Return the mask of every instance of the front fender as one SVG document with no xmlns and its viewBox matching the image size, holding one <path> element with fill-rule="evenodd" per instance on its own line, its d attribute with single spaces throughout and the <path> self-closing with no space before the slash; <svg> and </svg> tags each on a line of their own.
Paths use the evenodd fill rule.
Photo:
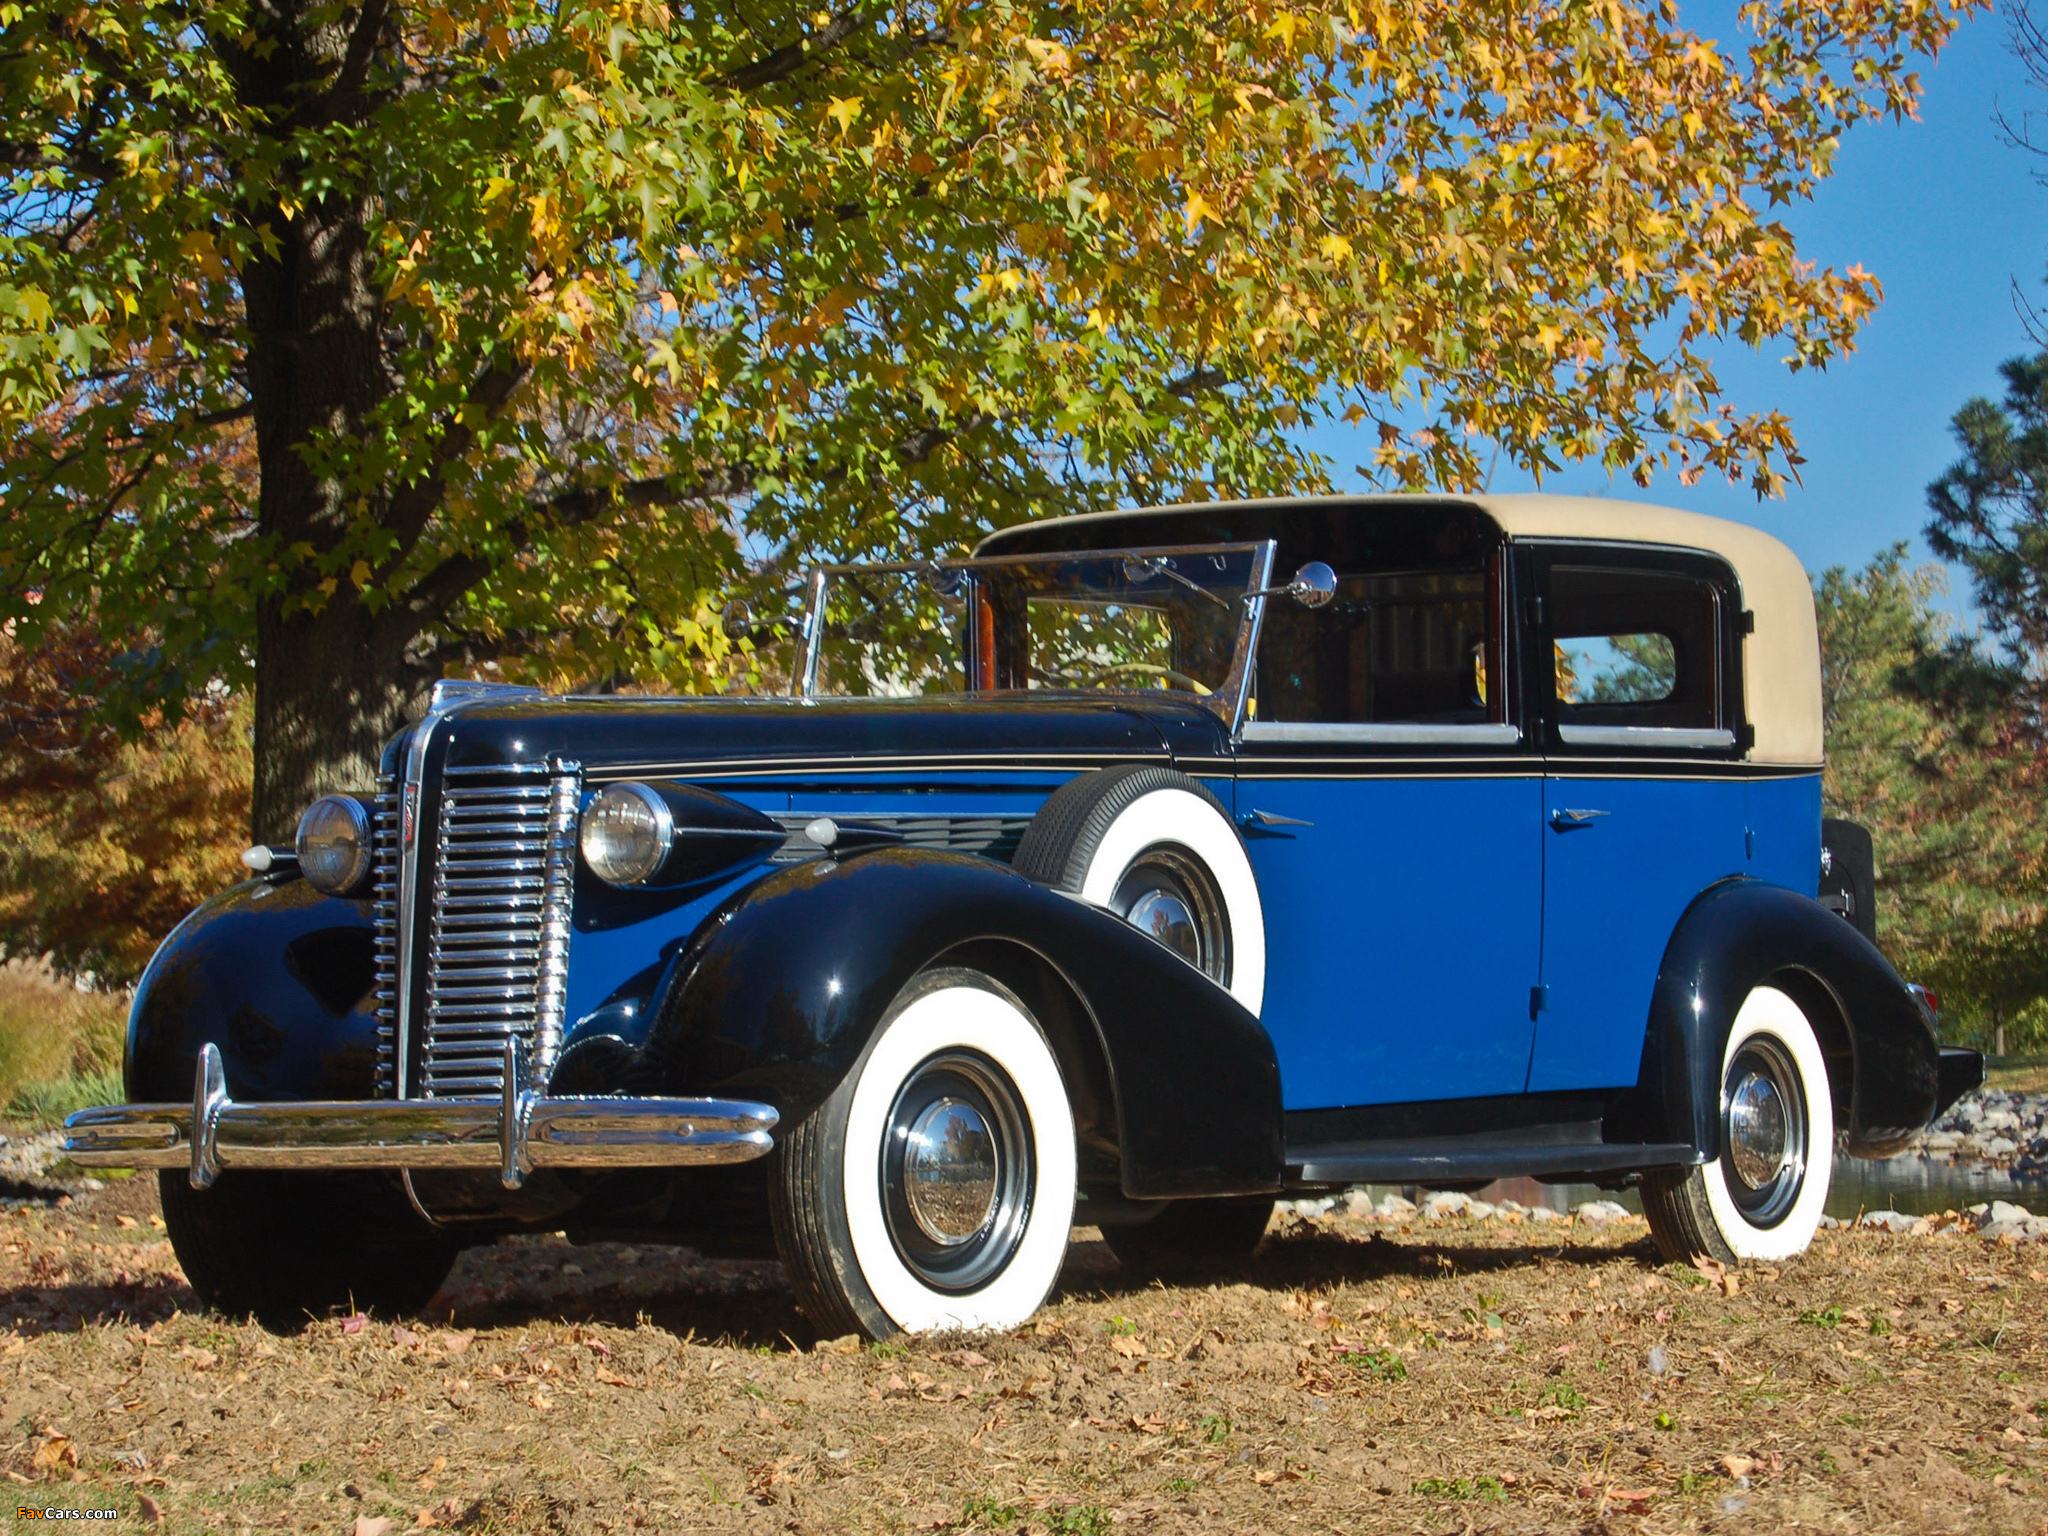
<svg viewBox="0 0 2048 1536">
<path fill-rule="evenodd" d="M 1940 1050 L 1920 1006 L 1884 956 L 1849 923 L 1811 898 L 1762 882 L 1737 878 L 1711 887 L 1689 906 L 1667 946 L 1654 992 L 1639 1086 L 1610 1117 L 1610 1125 L 1649 1141 L 1689 1141 L 1708 1161 L 1720 1155 L 1720 1067 L 1734 1017 L 1751 988 L 1768 982 L 1790 992 L 1813 1020 L 1829 1065 L 1838 1123 L 1851 1154 L 1882 1157 L 1897 1151 L 1939 1112 L 1941 1083 Z"/>
<path fill-rule="evenodd" d="M 242 1101 L 373 1098 L 377 1023 L 374 1013 L 374 935 L 369 902 L 324 896 L 302 879 L 247 881 L 215 896 L 187 917 L 162 944 L 144 972 L 131 1009 L 125 1053 L 126 1089 L 131 1102 L 184 1102 L 193 1097 L 195 1058 L 207 1042 L 221 1050 L 229 1096 Z"/>
<path fill-rule="evenodd" d="M 1023 947 L 1051 966 L 1079 1000 L 1107 1065 L 1120 1142 L 1122 1187 L 1132 1197 L 1254 1193 L 1278 1189 L 1281 1166 L 1279 1073 L 1271 1041 L 1257 1018 L 1204 976 L 1114 916 L 1052 891 L 988 860 L 934 850 L 894 848 L 789 867 L 752 887 L 694 940 L 651 1027 L 636 1079 L 651 1091 L 734 1094 L 774 1103 L 787 1125 L 815 1109 L 855 1066 L 893 998 L 915 974 L 953 950 L 990 941 Z"/>
</svg>

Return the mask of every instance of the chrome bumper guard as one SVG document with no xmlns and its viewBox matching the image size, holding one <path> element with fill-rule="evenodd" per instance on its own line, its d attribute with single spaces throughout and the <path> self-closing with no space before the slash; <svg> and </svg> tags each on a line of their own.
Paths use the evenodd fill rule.
<svg viewBox="0 0 2048 1536">
<path fill-rule="evenodd" d="M 193 1188 L 209 1188 L 223 1169 L 497 1169 L 504 1187 L 516 1189 L 538 1167 L 620 1168 L 738 1163 L 768 1154 L 779 1112 L 765 1104 L 734 1100 L 609 1097 L 546 1097 L 532 1090 L 524 1049 L 516 1040 L 508 1046 L 502 1098 L 238 1103 L 226 1095 L 222 1060 L 214 1044 L 204 1046 L 198 1058 L 193 1103 L 121 1105 L 82 1110 L 66 1119 L 66 1156 L 82 1166 L 189 1167 Z"/>
</svg>

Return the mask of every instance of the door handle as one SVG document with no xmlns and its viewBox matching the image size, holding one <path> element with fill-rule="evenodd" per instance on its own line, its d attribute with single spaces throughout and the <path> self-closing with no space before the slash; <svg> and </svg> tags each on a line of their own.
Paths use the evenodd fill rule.
<svg viewBox="0 0 2048 1536">
<path fill-rule="evenodd" d="M 1550 820 L 1552 827 L 1563 832 L 1593 825 L 1594 820 L 1613 814 L 1609 811 L 1598 809 L 1558 809 L 1551 812 Z"/>
<path fill-rule="evenodd" d="M 1282 833 L 1283 829 L 1297 827 L 1313 827 L 1313 822 L 1252 808 L 1240 818 L 1240 826 L 1247 832 L 1256 834 L 1261 832 Z"/>
</svg>

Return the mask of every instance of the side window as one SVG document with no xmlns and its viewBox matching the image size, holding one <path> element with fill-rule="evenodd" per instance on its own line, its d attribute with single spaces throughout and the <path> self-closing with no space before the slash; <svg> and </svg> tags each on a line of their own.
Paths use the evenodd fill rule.
<svg viewBox="0 0 2048 1536">
<path fill-rule="evenodd" d="M 1597 741 L 1589 732 L 1647 728 L 1718 732 L 1729 725 L 1723 710 L 1721 591 L 1707 576 L 1641 568 L 1557 563 L 1550 566 L 1548 620 L 1554 682 L 1554 716 L 1564 740 Z"/>
<path fill-rule="evenodd" d="M 1315 611 L 1282 601 L 1268 604 L 1260 643 L 1256 719 L 1270 723 L 1459 725 L 1505 720 L 1501 679 L 1498 558 L 1458 568 L 1425 570 L 1340 571 L 1334 601 Z"/>
</svg>

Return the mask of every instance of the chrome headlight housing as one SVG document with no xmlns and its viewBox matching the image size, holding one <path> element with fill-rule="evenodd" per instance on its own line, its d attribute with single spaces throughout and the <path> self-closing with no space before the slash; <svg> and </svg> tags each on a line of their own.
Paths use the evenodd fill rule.
<svg viewBox="0 0 2048 1536">
<path fill-rule="evenodd" d="M 597 794 L 582 816 L 579 840 L 584 863 L 601 879 L 615 886 L 639 886 L 657 874 L 665 864 L 675 840 L 675 820 L 665 797 L 648 785 L 631 782 L 609 786 Z"/>
<path fill-rule="evenodd" d="M 372 863 L 372 820 L 367 807 L 353 796 L 335 795 L 318 798 L 301 816 L 294 839 L 299 868 L 315 889 L 330 895 L 350 895 L 367 885 Z"/>
</svg>

